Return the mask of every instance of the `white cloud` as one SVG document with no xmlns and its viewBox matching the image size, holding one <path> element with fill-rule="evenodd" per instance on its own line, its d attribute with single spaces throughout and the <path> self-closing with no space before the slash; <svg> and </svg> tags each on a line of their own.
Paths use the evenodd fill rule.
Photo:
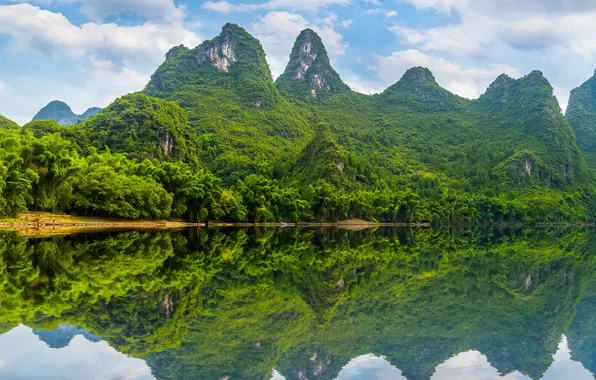
<svg viewBox="0 0 596 380">
<path fill-rule="evenodd" d="M 318 24 L 314 24 L 305 19 L 303 15 L 281 11 L 272 11 L 259 18 L 258 22 L 251 25 L 251 30 L 255 36 L 261 41 L 267 54 L 274 78 L 281 74 L 285 68 L 291 49 L 296 38 L 303 29 L 310 28 L 319 34 L 327 50 L 331 56 L 339 56 L 345 54 L 346 47 L 348 46 L 341 35 L 328 25 L 324 23 Z"/>
<path fill-rule="evenodd" d="M 93 379 L 148 380 L 154 379 L 151 373 L 151 369 L 144 360 L 129 357 L 115 350 L 104 341 L 98 342 L 90 342 L 80 335 L 75 336 L 65 348 L 55 349 L 49 347 L 35 335 L 29 327 L 20 325 L 12 330 L 0 336 L 0 356 L 5 364 L 2 368 L 2 378 L 8 379 L 23 378 L 33 379 L 38 378 L 58 379 L 64 376 L 65 362 L 68 369 L 68 376 L 77 379 Z"/>
<path fill-rule="evenodd" d="M 319 9 L 324 8 L 330 5 L 347 5 L 351 3 L 351 0 L 304 0 L 300 1 L 290 0 L 272 0 L 268 2 L 263 4 L 257 5 L 253 8 L 259 9 L 266 9 L 270 10 L 288 8 L 286 9 L 299 10 L 310 10 L 314 11 Z M 249 4 L 248 9 L 253 7 Z"/>
<path fill-rule="evenodd" d="M 81 113 L 91 106 L 104 107 L 118 97 L 128 93 L 142 90 L 149 80 L 150 75 L 163 60 L 164 54 L 174 45 L 196 46 L 200 41 L 196 34 L 179 23 L 150 23 L 134 26 L 121 26 L 114 24 L 100 24 L 91 22 L 76 26 L 60 13 L 54 13 L 29 4 L 0 6 L 0 35 L 11 36 L 13 42 L 8 48 L 41 54 L 52 58 L 46 64 L 53 66 L 64 63 L 64 69 L 48 76 L 44 71 L 20 73 L 3 77 L 4 90 L 0 92 L 0 101 L 7 116 L 22 124 L 28 122 L 35 112 L 52 100 L 58 99 L 67 102 L 76 112 Z"/>
<path fill-rule="evenodd" d="M 508 0 L 497 2 L 490 0 L 478 0 L 473 2 L 466 0 L 405 0 L 419 8 L 431 8 L 439 11 L 454 10 L 458 12 L 460 21 L 449 25 L 415 31 L 419 34 L 416 41 L 408 40 L 415 44 L 422 43 L 421 48 L 425 50 L 444 50 L 454 54 L 481 55 L 490 55 L 494 45 L 499 44 L 520 49 L 547 49 L 552 51 L 558 49 L 580 55 L 590 59 L 596 58 L 596 46 L 592 37 L 596 32 L 596 4 L 592 1 L 581 1 L 567 2 L 563 5 L 559 0 L 528 0 L 523 2 Z M 392 27 L 394 31 L 404 37 L 406 31 L 405 27 L 396 28 Z"/>
<path fill-rule="evenodd" d="M 388 10 L 380 8 L 370 8 L 364 12 L 364 14 L 373 15 L 379 15 L 377 14 L 383 15 L 387 18 L 391 18 L 397 16 L 398 14 L 396 11 L 392 10 Z"/>
<path fill-rule="evenodd" d="M 81 56 L 87 54 L 94 54 L 101 58 L 117 59 L 133 62 L 142 62 L 155 65 L 160 62 L 164 54 L 173 46 L 180 44 L 194 46 L 201 41 L 195 33 L 178 24 L 161 24 L 147 23 L 137 26 L 121 26 L 114 24 L 108 24 L 86 23 L 79 26 L 73 24 L 60 13 L 55 13 L 27 4 L 18 5 L 0 6 L 0 34 L 9 35 L 15 38 L 16 42 L 15 46 L 20 48 L 24 47 L 48 56 Z"/>
<path fill-rule="evenodd" d="M 354 20 L 353 19 L 349 19 L 347 20 L 343 20 L 341 24 L 343 28 L 348 28 L 352 26 L 354 22 Z"/>
<path fill-rule="evenodd" d="M 217 12 L 224 13 L 228 13 L 234 10 L 233 5 L 229 3 L 226 1 L 212 2 L 214 1 L 208 1 L 203 4 L 203 9 L 205 9 Z"/>
<path fill-rule="evenodd" d="M 329 12 L 325 18 L 320 21 L 322 23 L 331 27 L 334 27 L 338 20 L 338 17 L 336 13 L 334 12 Z"/>
<path fill-rule="evenodd" d="M 401 37 L 403 41 L 412 44 L 418 44 L 422 42 L 427 40 L 427 35 L 414 29 L 408 27 L 403 25 L 394 25 L 387 28 L 392 32 L 396 34 Z"/>
<path fill-rule="evenodd" d="M 562 1 L 558 0 L 499 0 L 403 0 L 420 9 L 430 9 L 440 12 L 456 12 L 458 21 L 442 26 L 424 29 L 412 29 L 402 25 L 389 27 L 390 30 L 400 36 L 403 42 L 410 44 L 412 48 L 433 53 L 445 52 L 460 60 L 471 60 L 481 67 L 485 67 L 487 62 L 493 61 L 510 62 L 523 66 L 525 70 L 540 69 L 551 79 L 562 107 L 568 102 L 569 88 L 577 86 L 590 76 L 590 68 L 596 58 L 596 45 L 592 36 L 596 35 L 596 2 L 589 0 Z M 579 72 L 582 79 L 578 78 Z"/>
<path fill-rule="evenodd" d="M 467 98 L 476 98 L 483 93 L 491 82 L 500 74 L 506 73 L 512 76 L 520 76 L 516 69 L 508 65 L 502 64 L 493 64 L 486 68 L 481 69 L 477 68 L 464 68 L 455 63 L 451 62 L 444 58 L 433 55 L 430 55 L 415 49 L 395 52 L 389 56 L 377 56 L 375 65 L 370 67 L 386 85 L 396 82 L 410 67 L 421 66 L 429 68 L 434 75 L 437 81 L 441 86 L 454 93 Z"/>
<path fill-rule="evenodd" d="M 375 83 L 369 83 L 361 81 L 356 82 L 345 80 L 345 83 L 354 91 L 364 94 L 369 94 L 367 95 L 373 94 L 380 93 L 385 90 L 385 86 Z"/>
<path fill-rule="evenodd" d="M 488 361 L 486 356 L 477 351 L 467 351 L 459 354 L 449 359 L 436 367 L 435 372 L 431 379 L 435 380 L 442 379 L 461 379 L 463 378 L 472 380 L 489 379 L 516 380 L 529 379 L 518 371 L 514 371 L 502 376 Z"/>
<path fill-rule="evenodd" d="M 401 0 L 413 5 L 419 9 L 427 9 L 432 8 L 438 10 L 442 12 L 449 12 L 455 9 L 460 9 L 472 1 L 470 0 Z"/>
</svg>

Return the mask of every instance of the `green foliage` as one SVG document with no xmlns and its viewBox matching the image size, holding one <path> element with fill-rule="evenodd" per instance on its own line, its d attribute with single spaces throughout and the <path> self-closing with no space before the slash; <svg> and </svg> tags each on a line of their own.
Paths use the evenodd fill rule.
<svg viewBox="0 0 596 380">
<path fill-rule="evenodd" d="M 143 94 L 131 94 L 118 99 L 95 117 L 89 120 L 84 126 L 84 132 L 88 137 L 90 146 L 100 149 L 110 148 L 111 151 L 126 153 L 132 158 L 139 160 L 147 159 L 174 160 L 197 164 L 200 150 L 197 134 L 189 126 L 185 112 L 175 103 L 148 97 Z"/>
<path fill-rule="evenodd" d="M 99 153 L 92 147 L 86 156 L 81 157 L 72 142 L 64 139 L 58 134 L 44 134 L 38 139 L 30 127 L 21 130 L 0 130 L 0 216 L 12 216 L 21 211 L 32 210 L 37 211 L 70 212 L 81 215 L 132 218 L 183 218 L 189 220 L 245 220 L 246 214 L 244 206 L 232 193 L 220 187 L 220 180 L 207 171 L 178 161 L 164 162 L 147 160 L 138 163 L 121 154 L 112 154 L 109 149 Z M 41 124 L 56 123 L 42 121 Z"/>
<path fill-rule="evenodd" d="M 577 144 L 586 157 L 586 160 L 592 169 L 596 169 L 596 77 L 593 76 L 578 88 L 572 90 L 565 116 L 574 130 Z"/>
<path fill-rule="evenodd" d="M 172 197 L 162 186 L 151 178 L 138 176 L 121 169 L 121 161 L 124 157 L 112 157 L 109 153 L 90 156 L 81 164 L 79 174 L 71 183 L 73 195 L 71 201 L 72 210 L 78 214 L 86 215 L 115 216 L 134 219 L 141 218 L 153 218 L 164 219 L 170 217 L 171 213 Z"/>
<path fill-rule="evenodd" d="M 384 357 L 411 379 L 429 378 L 438 364 L 461 352 L 478 349 L 501 374 L 517 371 L 537 379 L 549 368 L 561 334 L 567 334 L 574 357 L 591 366 L 592 342 L 582 329 L 590 328 L 595 259 L 593 231 L 585 230 L 394 230 L 358 231 L 291 229 L 251 231 L 133 232 L 70 236 L 28 240 L 8 232 L 0 235 L 0 322 L 5 330 L 21 322 L 37 329 L 51 329 L 64 322 L 82 326 L 125 354 L 145 358 L 158 379 L 222 378 L 229 375 L 248 380 L 268 378 L 273 367 L 288 378 L 299 372 L 312 376 L 318 367 L 321 379 L 333 379 L 348 360 L 370 352 Z"/>
<path fill-rule="evenodd" d="M 0 129 L 19 129 L 20 127 L 18 124 L 7 118 L 1 115 L 0 116 Z"/>
<path fill-rule="evenodd" d="M 311 30 L 304 30 L 297 39 L 285 73 L 274 84 L 260 42 L 236 25 L 226 24 L 219 36 L 191 50 L 179 45 L 170 50 L 142 94 L 124 96 L 84 123 L 65 128 L 52 121 L 34 121 L 24 126 L 15 153 L 22 161 L 10 159 L 0 173 L 6 193 L 0 206 L 4 216 L 25 209 L 75 212 L 90 215 L 173 218 L 192 220 L 326 222 L 355 218 L 383 222 L 429 222 L 437 224 L 482 224 L 524 222 L 587 222 L 596 220 L 596 178 L 583 159 L 573 131 L 560 110 L 551 86 L 538 70 L 516 80 L 502 74 L 477 101 L 461 98 L 440 87 L 429 70 L 418 66 L 407 71 L 399 81 L 380 94 L 371 96 L 351 92 L 331 66 L 321 39 Z M 589 83 L 576 92 L 573 109 L 590 109 Z M 17 197 L 11 188 L 32 189 Z M 20 179 L 14 187 L 7 173 Z M 98 153 L 106 155 L 106 161 L 97 161 Z"/>
</svg>

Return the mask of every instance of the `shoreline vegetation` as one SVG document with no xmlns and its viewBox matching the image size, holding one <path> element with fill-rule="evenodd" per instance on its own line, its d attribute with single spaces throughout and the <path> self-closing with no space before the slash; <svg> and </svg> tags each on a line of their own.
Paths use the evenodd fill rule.
<svg viewBox="0 0 596 380">
<path fill-rule="evenodd" d="M 35 235 L 34 231 L 43 231 L 42 235 L 63 234 L 78 232 L 118 229 L 150 229 L 154 230 L 163 229 L 198 228 L 220 228 L 233 227 L 237 228 L 254 227 L 276 228 L 289 227 L 334 227 L 349 230 L 358 230 L 379 227 L 402 227 L 417 228 L 430 227 L 431 223 L 381 223 L 356 219 L 325 223 L 300 222 L 296 223 L 276 222 L 264 223 L 226 222 L 213 221 L 192 223 L 179 220 L 142 220 L 94 217 L 84 217 L 65 214 L 56 214 L 41 212 L 28 212 L 19 214 L 17 217 L 0 219 L 0 230 L 16 230 L 28 234 Z"/>
<path fill-rule="evenodd" d="M 479 223 L 463 226 L 459 224 L 451 225 L 434 225 L 430 223 L 416 222 L 402 223 L 404 222 L 386 223 L 356 219 L 322 223 L 310 222 L 266 222 L 258 223 L 236 222 L 223 222 L 215 221 L 191 223 L 180 220 L 143 220 L 78 216 L 65 214 L 56 214 L 41 212 L 28 212 L 19 214 L 16 218 L 0 218 L 0 231 L 14 231 L 23 236 L 32 237 L 40 237 L 115 230 L 173 230 L 187 228 L 206 228 L 210 229 L 227 228 L 332 228 L 354 231 L 383 227 L 392 228 L 470 227 L 487 227 L 516 228 L 529 227 L 538 228 L 561 227 L 575 228 L 579 227 L 594 228 L 594 223 L 509 223 Z"/>
</svg>

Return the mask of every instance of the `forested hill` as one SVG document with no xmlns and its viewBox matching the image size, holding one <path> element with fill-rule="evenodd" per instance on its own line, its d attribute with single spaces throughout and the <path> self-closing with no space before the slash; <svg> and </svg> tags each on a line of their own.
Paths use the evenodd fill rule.
<svg viewBox="0 0 596 380">
<path fill-rule="evenodd" d="M 568 107 L 566 112 L 566 116 L 575 131 L 577 144 L 584 154 L 587 162 L 592 168 L 596 169 L 596 72 L 595 75 L 589 79 L 578 88 L 574 89 L 571 93 Z"/>
<path fill-rule="evenodd" d="M 261 43 L 239 26 L 226 23 L 220 35 L 191 49 L 181 46 L 173 47 L 142 92 L 121 97 L 96 116 L 74 126 L 60 126 L 54 121 L 37 120 L 19 129 L 4 121 L 1 132 L 0 208 L 7 215 L 26 209 L 75 212 L 90 215 L 134 217 L 178 217 L 192 220 L 301 221 L 331 221 L 354 218 L 391 222 L 475 223 L 524 222 L 583 222 L 596 220 L 596 182 L 588 135 L 596 119 L 591 80 L 573 93 L 567 118 L 562 114 L 549 81 L 537 70 L 517 80 L 501 74 L 478 100 L 464 99 L 442 88 L 427 68 L 413 67 L 382 93 L 370 96 L 352 91 L 333 68 L 321 39 L 312 29 L 303 30 L 297 38 L 284 73 L 274 82 Z"/>
</svg>

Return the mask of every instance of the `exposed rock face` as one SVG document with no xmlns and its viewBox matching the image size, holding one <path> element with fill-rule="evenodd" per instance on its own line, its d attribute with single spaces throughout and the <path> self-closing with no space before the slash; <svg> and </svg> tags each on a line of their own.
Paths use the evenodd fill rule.
<svg viewBox="0 0 596 380">
<path fill-rule="evenodd" d="M 174 143 L 172 138 L 170 134 L 166 134 L 165 136 L 160 139 L 160 146 L 165 157 L 170 157 L 171 154 L 174 146 Z"/>
<path fill-rule="evenodd" d="M 532 165 L 532 161 L 528 160 L 526 160 L 523 167 L 523 171 L 530 176 L 531 176 Z"/>
<path fill-rule="evenodd" d="M 165 62 L 159 67 L 144 90 L 147 95 L 162 98 L 168 98 L 179 91 L 188 94 L 189 88 L 194 88 L 194 91 L 201 92 L 208 86 L 219 87 L 225 87 L 227 91 L 235 93 L 248 108 L 267 110 L 275 106 L 280 99 L 279 94 L 274 85 L 269 67 L 266 60 L 264 51 L 259 41 L 236 24 L 226 24 L 218 36 L 210 40 L 205 41 L 193 49 L 188 49 L 183 46 L 174 47 L 167 53 Z M 176 100 L 181 101 L 177 96 Z"/>
<path fill-rule="evenodd" d="M 331 67 L 327 53 L 323 44 L 319 36 L 312 29 L 306 29 L 300 33 L 294 45 L 289 62 L 284 73 L 280 76 L 276 82 L 280 91 L 303 100 L 313 100 L 319 98 L 325 98 L 336 93 L 347 92 L 351 91 L 348 86 L 344 84 L 336 71 Z"/>
<path fill-rule="evenodd" d="M 237 63 L 237 58 L 233 46 L 230 35 L 224 35 L 222 39 L 218 40 L 214 40 L 197 51 L 197 59 L 199 64 L 200 64 L 206 61 L 210 62 L 219 72 L 229 72 L 231 65 Z"/>
<path fill-rule="evenodd" d="M 34 116 L 33 120 L 53 120 L 57 121 L 59 125 L 65 126 L 69 126 L 85 120 L 101 112 L 101 108 L 94 107 L 90 108 L 81 115 L 76 115 L 66 103 L 59 101 L 52 101 Z"/>
</svg>

